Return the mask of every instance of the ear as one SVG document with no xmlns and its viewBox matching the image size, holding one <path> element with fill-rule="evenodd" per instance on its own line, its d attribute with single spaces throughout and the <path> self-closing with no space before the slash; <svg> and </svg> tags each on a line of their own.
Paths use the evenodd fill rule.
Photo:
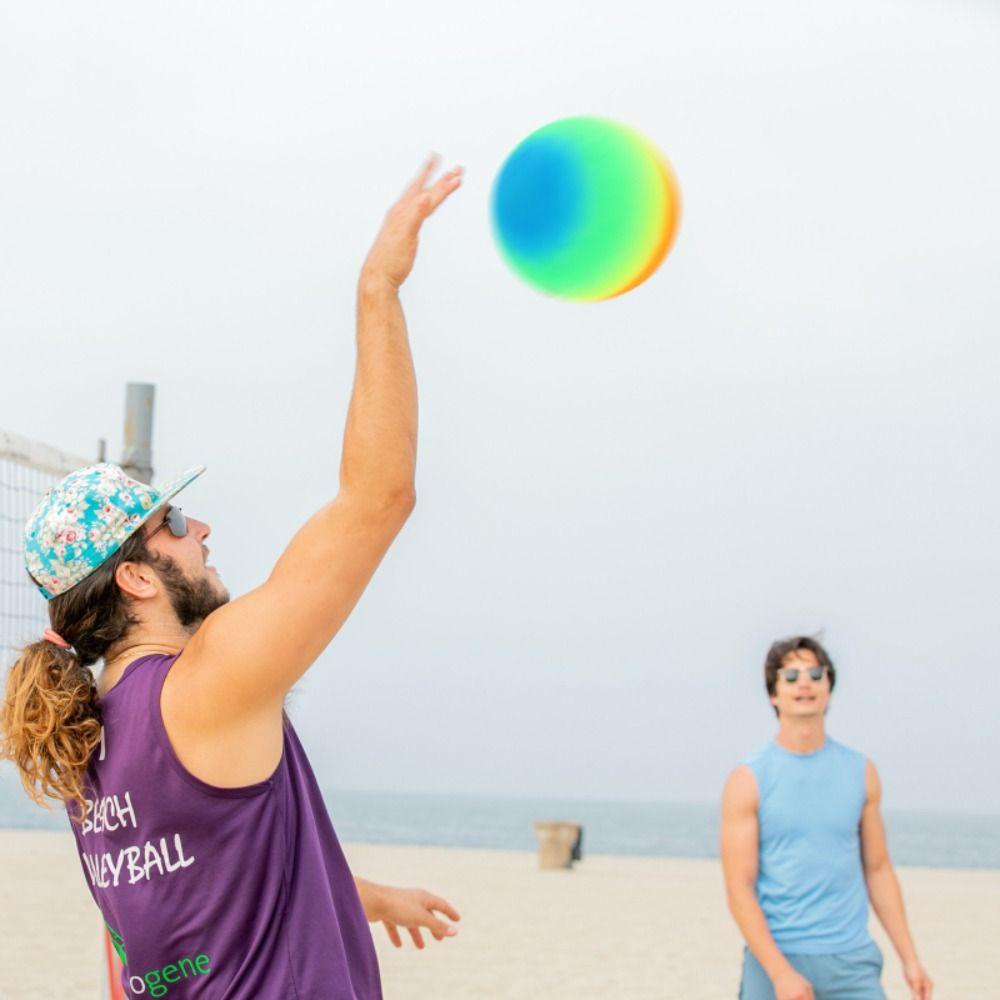
<svg viewBox="0 0 1000 1000">
<path fill-rule="evenodd" d="M 123 593 L 130 597 L 137 599 L 149 599 L 155 597 L 158 592 L 158 581 L 150 567 L 144 563 L 125 561 L 115 571 L 115 581 Z"/>
</svg>

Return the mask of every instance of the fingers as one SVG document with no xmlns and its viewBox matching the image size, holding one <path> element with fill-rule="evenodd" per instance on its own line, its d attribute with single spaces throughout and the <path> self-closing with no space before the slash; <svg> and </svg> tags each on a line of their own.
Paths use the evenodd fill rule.
<svg viewBox="0 0 1000 1000">
<path fill-rule="evenodd" d="M 427 928 L 437 940 L 442 940 L 446 937 L 452 937 L 457 934 L 457 930 L 444 922 L 428 914 L 426 918 L 421 921 L 421 925 Z"/>
<path fill-rule="evenodd" d="M 424 221 L 460 186 L 463 172 L 461 167 L 454 168 L 446 173 L 431 187 L 424 189 L 422 186 L 428 178 L 433 167 L 432 161 L 429 161 L 421 173 L 397 204 L 391 209 L 387 219 L 387 228 L 406 234 L 407 238 L 415 239 Z"/>
<path fill-rule="evenodd" d="M 448 917 L 456 922 L 461 920 L 461 916 L 453 906 L 441 897 L 429 896 L 426 902 L 427 907 L 431 910 L 443 913 Z"/>
<path fill-rule="evenodd" d="M 414 179 L 404 192 L 402 202 L 410 201 L 415 204 L 421 219 L 429 215 L 460 185 L 463 171 L 462 167 L 454 167 L 443 175 L 431 186 L 427 186 L 440 161 L 437 154 L 432 154 L 426 161 Z"/>
<path fill-rule="evenodd" d="M 425 204 L 425 216 L 430 214 L 461 185 L 463 171 L 461 167 L 456 167 L 443 175 L 425 194 L 427 198 Z"/>
<path fill-rule="evenodd" d="M 415 195 L 423 191 L 431 175 L 437 167 L 439 160 L 437 153 L 432 153 L 425 162 L 405 191 L 404 195 Z"/>
<path fill-rule="evenodd" d="M 437 911 L 457 921 L 460 917 L 458 911 L 445 900 L 422 890 L 387 890 L 386 894 L 392 904 L 390 908 L 384 911 L 391 919 L 381 918 L 387 934 L 394 947 L 402 947 L 401 930 L 406 929 L 415 947 L 422 950 L 425 946 L 423 930 L 428 931 L 436 941 L 457 935 L 457 930 L 436 915 Z"/>
<path fill-rule="evenodd" d="M 425 913 L 420 925 L 428 928 L 436 940 L 442 940 L 446 937 L 454 937 L 458 930 L 436 917 L 435 911 L 443 913 L 458 922 L 461 918 L 457 910 L 443 898 L 435 896 L 429 893 L 423 893 L 420 901 Z"/>
</svg>

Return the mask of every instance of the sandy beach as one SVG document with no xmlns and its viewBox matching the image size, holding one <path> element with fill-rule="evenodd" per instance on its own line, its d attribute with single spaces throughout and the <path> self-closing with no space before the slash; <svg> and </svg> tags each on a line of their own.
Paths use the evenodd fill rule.
<svg viewBox="0 0 1000 1000">
<path fill-rule="evenodd" d="M 474 998 L 720 1000 L 736 996 L 741 943 L 725 909 L 717 861 L 589 856 L 573 872 L 539 872 L 530 853 L 352 844 L 345 847 L 354 871 L 377 881 L 425 887 L 449 898 L 464 915 L 458 937 L 440 944 L 432 941 L 424 951 L 392 949 L 380 927 L 374 928 L 387 1000 L 464 1000 Z M 5 1000 L 98 1000 L 100 920 L 84 883 L 69 833 L 0 831 L 3 889 L 0 917 L 0 996 Z M 935 980 L 938 1000 L 997 1000 L 1000 996 L 1000 870 L 899 869 L 913 928 L 925 962 Z M 877 927 L 876 936 L 886 955 L 885 987 L 891 1000 L 909 1000 L 895 958 Z"/>
</svg>

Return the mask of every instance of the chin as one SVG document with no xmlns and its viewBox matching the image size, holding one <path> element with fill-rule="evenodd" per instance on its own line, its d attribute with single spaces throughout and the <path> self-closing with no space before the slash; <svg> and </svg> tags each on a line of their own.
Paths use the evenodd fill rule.
<svg viewBox="0 0 1000 1000">
<path fill-rule="evenodd" d="M 229 592 L 222 580 L 217 571 L 210 570 L 205 572 L 203 579 L 208 582 L 213 592 L 228 601 L 230 597 Z"/>
<path fill-rule="evenodd" d="M 823 715 L 822 709 L 815 706 L 803 706 L 793 705 L 788 710 L 786 714 L 791 717 L 800 718 L 809 718 Z"/>
</svg>

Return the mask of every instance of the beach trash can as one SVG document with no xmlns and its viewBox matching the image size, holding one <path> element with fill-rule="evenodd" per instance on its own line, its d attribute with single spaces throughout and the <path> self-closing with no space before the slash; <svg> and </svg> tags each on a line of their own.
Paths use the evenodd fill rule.
<svg viewBox="0 0 1000 1000">
<path fill-rule="evenodd" d="M 582 826 L 578 823 L 563 821 L 536 821 L 534 826 L 539 846 L 539 869 L 570 869 L 575 860 L 580 860 L 582 856 Z"/>
</svg>

